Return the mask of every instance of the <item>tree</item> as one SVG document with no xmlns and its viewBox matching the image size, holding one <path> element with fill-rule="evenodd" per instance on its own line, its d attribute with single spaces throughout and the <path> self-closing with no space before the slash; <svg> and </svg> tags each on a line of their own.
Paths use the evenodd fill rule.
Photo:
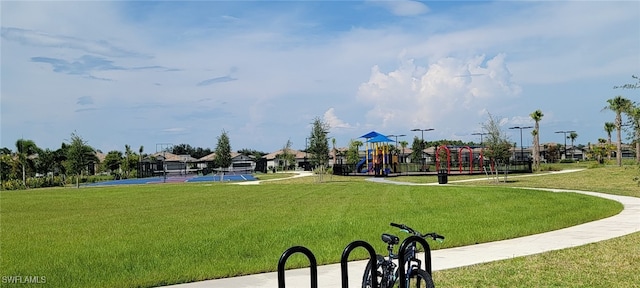
<svg viewBox="0 0 640 288">
<path fill-rule="evenodd" d="M 421 140 L 421 139 L 416 136 L 415 135 L 412 144 L 411 162 L 412 163 L 422 163 L 423 156 L 424 144 Z"/>
<path fill-rule="evenodd" d="M 72 173 L 76 174 L 76 185 L 79 189 L 79 179 L 82 175 L 88 168 L 88 165 L 93 162 L 94 164 L 98 160 L 92 147 L 88 145 L 86 141 L 82 139 L 79 135 L 74 132 L 71 134 L 71 138 L 69 146 L 67 152 L 67 170 Z"/>
<path fill-rule="evenodd" d="M 540 109 L 538 109 L 530 114 L 530 117 L 534 120 L 535 124 L 534 129 L 532 132 L 533 138 L 533 159 L 534 169 L 538 171 L 540 164 L 540 153 L 539 148 L 540 144 L 539 139 L 539 123 L 544 115 Z"/>
<path fill-rule="evenodd" d="M 560 159 L 560 151 L 559 146 L 555 144 L 550 144 L 552 145 L 545 145 L 546 153 L 546 158 L 548 162 L 553 163 L 554 163 Z"/>
<path fill-rule="evenodd" d="M 626 113 L 630 120 L 630 124 L 632 127 L 632 135 L 631 137 L 635 143 L 636 149 L 636 163 L 640 164 L 640 104 L 633 103 Z"/>
<path fill-rule="evenodd" d="M 621 146 L 622 142 L 621 138 L 622 122 L 622 114 L 629 110 L 633 102 L 619 95 L 611 99 L 608 99 L 607 101 L 609 105 L 605 106 L 602 110 L 610 110 L 615 112 L 616 116 L 615 120 L 615 124 L 617 132 L 617 145 L 616 158 L 618 166 L 622 166 L 622 151 Z"/>
<path fill-rule="evenodd" d="M 508 159 L 511 155 L 510 151 L 512 144 L 500 127 L 499 123 L 489 112 L 487 121 L 482 127 L 487 131 L 487 136 L 485 142 L 486 149 L 484 155 L 492 162 L 498 165 L 503 164 L 505 167 L 505 174 L 507 170 Z M 498 168 L 495 171 L 496 183 L 498 179 Z"/>
<path fill-rule="evenodd" d="M 131 176 L 131 172 L 136 166 L 138 162 L 138 154 L 137 156 L 133 150 L 132 150 L 130 145 L 126 144 L 125 147 L 125 152 L 122 164 L 123 171 L 127 179 Z"/>
<path fill-rule="evenodd" d="M 121 166 L 122 162 L 123 156 L 122 152 L 115 150 L 108 152 L 102 164 L 105 170 L 109 171 L 113 174 L 117 174 L 117 173 Z"/>
<path fill-rule="evenodd" d="M 316 117 L 312 124 L 312 128 L 309 139 L 310 139 L 309 148 L 308 150 L 311 154 L 311 162 L 315 165 L 324 168 L 328 164 L 329 156 L 329 147 L 327 135 L 330 129 L 329 125 L 320 119 L 321 118 Z"/>
<path fill-rule="evenodd" d="M 54 171 L 56 164 L 56 157 L 55 152 L 48 148 L 40 151 L 37 158 L 36 165 L 36 172 L 45 175 L 46 179 L 52 181 L 49 183 L 52 183 Z M 52 178 L 48 178 L 49 174 L 51 174 Z"/>
<path fill-rule="evenodd" d="M 66 171 L 67 153 L 69 145 L 63 142 L 60 147 L 59 149 L 55 150 L 54 154 L 55 162 L 54 171 L 54 175 L 66 175 Z"/>
<path fill-rule="evenodd" d="M 579 135 L 575 132 L 571 132 L 568 137 L 571 141 L 571 148 L 572 146 L 571 155 L 572 156 L 571 158 L 572 162 L 574 159 L 574 149 L 575 151 L 574 142 L 575 140 L 578 136 Z"/>
<path fill-rule="evenodd" d="M 16 155 L 19 162 L 22 168 L 22 176 L 23 186 L 26 187 L 26 172 L 27 168 L 33 168 L 34 164 L 31 157 L 38 153 L 39 149 L 36 145 L 34 141 L 26 139 L 20 139 L 16 141 Z"/>
<path fill-rule="evenodd" d="M 595 158 L 599 164 L 602 164 L 605 156 L 606 156 L 608 152 L 607 149 L 607 140 L 602 138 L 598 138 L 598 144 L 591 147 L 591 144 L 590 147 L 590 151 L 592 155 L 591 156 Z"/>
<path fill-rule="evenodd" d="M 262 151 L 255 150 L 246 148 L 240 150 L 238 150 L 237 153 L 247 156 L 252 156 L 256 159 L 260 159 L 263 156 L 269 154 Z"/>
<path fill-rule="evenodd" d="M 1 181 L 5 181 L 11 179 L 15 179 L 16 175 L 15 176 L 12 172 L 12 165 L 13 167 L 15 161 L 13 159 L 11 151 L 7 148 L 5 147 L 0 150 L 0 179 Z"/>
<path fill-rule="evenodd" d="M 333 160 L 333 165 L 337 164 L 337 156 L 336 143 L 336 139 L 331 137 L 332 147 L 331 151 Z"/>
<path fill-rule="evenodd" d="M 217 138 L 218 142 L 216 146 L 215 151 L 214 162 L 216 167 L 225 168 L 230 167 L 232 162 L 231 157 L 231 148 L 229 138 L 226 131 L 223 130 L 221 135 Z"/>
<path fill-rule="evenodd" d="M 621 85 L 617 85 L 612 88 L 617 89 L 640 89 L 640 77 L 636 75 L 631 75 L 632 79 L 635 79 L 636 82 L 634 83 L 629 83 Z"/>
<path fill-rule="evenodd" d="M 183 144 L 174 145 L 171 150 L 171 153 L 177 155 L 191 155 L 191 154 L 194 150 L 195 149 L 188 144 L 181 143 Z"/>
<path fill-rule="evenodd" d="M 402 148 L 402 156 L 404 156 L 405 150 L 408 145 L 408 142 L 403 140 L 398 142 L 400 143 L 399 144 Z M 405 164 L 406 162 L 407 161 L 402 160 Z M 399 160 L 400 162 L 400 159 Z"/>
<path fill-rule="evenodd" d="M 138 179 L 139 178 L 143 177 L 142 173 L 141 172 L 142 167 L 141 165 L 143 158 L 144 147 L 142 144 L 139 148 L 138 153 L 139 151 L 139 158 L 138 162 L 136 166 L 137 167 L 137 171 L 136 175 Z"/>
<path fill-rule="evenodd" d="M 604 130 L 605 130 L 608 136 L 608 140 L 607 144 L 610 145 L 612 144 L 611 137 L 612 133 L 616 128 L 615 124 L 612 122 L 605 122 L 604 126 Z M 608 151 L 607 158 L 608 156 L 608 160 L 611 160 L 611 151 Z"/>
<path fill-rule="evenodd" d="M 347 164 L 352 165 L 353 165 L 357 164 L 360 160 L 359 151 L 359 147 L 363 145 L 362 141 L 356 140 L 350 140 L 349 145 L 346 156 Z"/>
<path fill-rule="evenodd" d="M 295 163 L 295 155 L 292 153 L 291 148 L 292 144 L 291 140 L 287 140 L 287 141 L 282 149 L 282 154 L 278 155 L 278 159 L 282 162 L 283 170 L 287 171 L 289 167 Z"/>
</svg>

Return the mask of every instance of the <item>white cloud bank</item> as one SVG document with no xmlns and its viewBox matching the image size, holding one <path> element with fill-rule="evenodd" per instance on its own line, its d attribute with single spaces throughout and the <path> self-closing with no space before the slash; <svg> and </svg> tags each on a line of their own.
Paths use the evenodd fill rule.
<svg viewBox="0 0 640 288">
<path fill-rule="evenodd" d="M 490 58 L 482 55 L 466 59 L 462 59 L 450 57 L 441 59 L 427 67 L 418 65 L 412 60 L 405 60 L 396 70 L 385 73 L 377 66 L 373 67 L 368 81 L 360 85 L 358 92 L 358 99 L 373 106 L 366 114 L 366 123 L 373 123 L 382 129 L 397 126 L 408 126 L 422 128 L 438 125 L 440 127 L 449 120 L 466 118 L 470 115 L 477 115 L 479 111 L 489 110 L 494 100 L 516 97 L 521 92 L 521 88 L 511 81 L 511 74 L 507 66 L 505 54 L 499 54 Z M 461 121 L 448 121 L 460 125 L 467 125 Z"/>
</svg>

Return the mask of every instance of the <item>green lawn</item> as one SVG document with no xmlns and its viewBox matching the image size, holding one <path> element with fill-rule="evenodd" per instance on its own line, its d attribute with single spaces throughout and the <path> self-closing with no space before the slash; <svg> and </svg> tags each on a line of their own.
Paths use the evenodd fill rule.
<svg viewBox="0 0 640 288">
<path fill-rule="evenodd" d="M 466 267 L 434 272 L 434 280 L 438 287 L 602 287 L 640 287 L 640 232 L 626 236 L 569 249 L 548 252 L 536 255 L 511 259 Z"/>
<path fill-rule="evenodd" d="M 622 237 L 569 249 L 544 253 L 538 255 L 523 257 L 467 267 L 434 272 L 434 281 L 440 287 L 640 287 L 640 232 Z M 609 166 L 590 169 L 574 173 L 531 177 L 513 178 L 506 184 L 494 184 L 487 181 L 459 183 L 461 185 L 473 185 L 539 187 L 584 190 L 636 197 L 640 197 L 640 188 L 632 179 L 638 175 L 638 166 Z"/>
<path fill-rule="evenodd" d="M 275 270 L 277 261 L 284 250 L 295 245 L 303 245 L 312 250 L 320 263 L 337 263 L 345 245 L 355 240 L 365 240 L 375 245 L 377 251 L 385 251 L 378 236 L 383 232 L 398 232 L 388 226 L 388 222 L 401 222 L 423 231 L 436 231 L 448 237 L 444 244 L 434 244 L 434 249 L 451 247 L 510 238 L 557 229 L 617 214 L 621 209 L 620 203 L 571 193 L 552 193 L 495 186 L 481 187 L 397 186 L 365 182 L 357 177 L 324 176 L 325 183 L 317 183 L 314 177 L 270 182 L 266 185 L 192 184 L 173 184 L 71 189 L 50 189 L 0 192 L 1 250 L 0 269 L 3 275 L 44 275 L 49 287 L 146 287 L 255 273 Z M 304 265 L 307 261 L 292 259 L 291 266 Z"/>
</svg>

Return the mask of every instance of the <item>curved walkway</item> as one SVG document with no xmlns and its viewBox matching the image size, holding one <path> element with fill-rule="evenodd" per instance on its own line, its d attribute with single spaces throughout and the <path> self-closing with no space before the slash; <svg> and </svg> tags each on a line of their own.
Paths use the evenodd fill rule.
<svg viewBox="0 0 640 288">
<path fill-rule="evenodd" d="M 454 248 L 436 250 L 432 251 L 432 266 L 434 271 L 447 269 L 535 254 L 550 251 L 574 247 L 619 237 L 640 231 L 640 198 L 574 190 L 554 189 L 534 189 L 561 193 L 572 192 L 610 199 L 622 203 L 624 207 L 622 212 L 611 217 L 549 232 L 512 239 Z M 278 287 L 277 276 L 276 272 L 197 282 L 168 286 L 173 288 L 230 287 L 241 288 L 245 287 L 270 288 Z M 341 287 L 340 264 L 318 266 L 318 287 L 329 288 Z M 309 268 L 299 269 L 287 270 L 285 274 L 287 287 L 310 287 Z M 361 276 L 367 263 L 366 260 L 350 262 L 348 266 L 349 274 L 349 287 L 361 287 Z M 401 185 L 437 185 L 437 183 L 420 184 L 391 181 L 383 178 L 371 178 L 370 181 Z M 274 268 L 278 260 L 274 259 Z M 522 175 L 525 177 L 533 175 Z"/>
</svg>

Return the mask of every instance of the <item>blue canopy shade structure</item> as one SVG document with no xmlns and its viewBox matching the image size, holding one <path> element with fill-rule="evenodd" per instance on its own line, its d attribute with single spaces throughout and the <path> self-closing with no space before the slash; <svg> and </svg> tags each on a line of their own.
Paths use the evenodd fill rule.
<svg viewBox="0 0 640 288">
<path fill-rule="evenodd" d="M 360 138 L 364 138 L 369 139 L 379 136 L 385 136 L 375 131 L 372 131 L 364 135 L 360 136 Z"/>
<path fill-rule="evenodd" d="M 372 131 L 368 133 L 361 136 L 360 137 L 360 138 L 364 138 L 369 139 L 374 138 L 380 136 L 387 137 L 375 131 Z M 392 140 L 391 142 L 393 142 Z"/>
<path fill-rule="evenodd" d="M 384 135 L 382 135 L 380 134 L 368 140 L 368 142 L 373 143 L 382 143 L 391 142 L 395 142 L 394 140 L 390 139 Z"/>
</svg>

